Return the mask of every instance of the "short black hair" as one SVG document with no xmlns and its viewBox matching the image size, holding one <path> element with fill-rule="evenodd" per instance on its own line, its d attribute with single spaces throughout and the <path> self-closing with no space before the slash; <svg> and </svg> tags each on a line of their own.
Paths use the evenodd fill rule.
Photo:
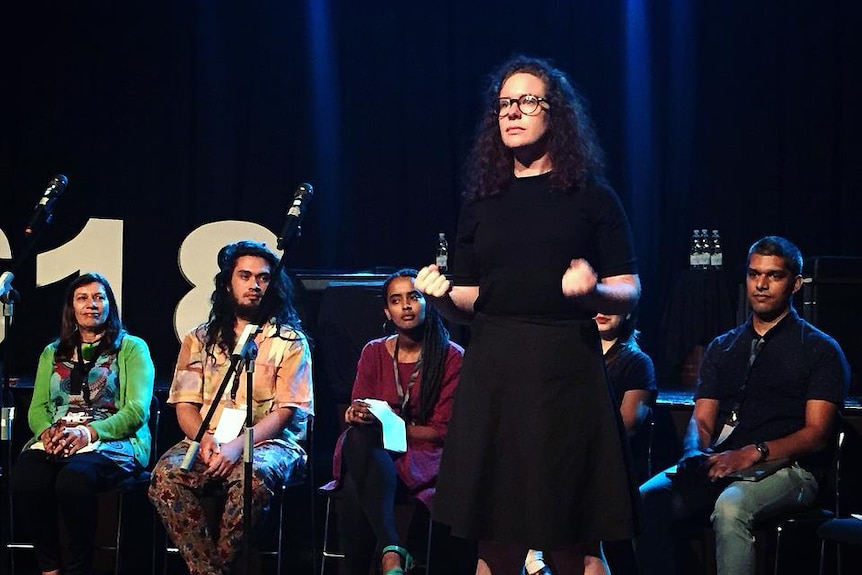
<svg viewBox="0 0 862 575">
<path fill-rule="evenodd" d="M 778 236 L 766 236 L 755 242 L 750 248 L 748 252 L 748 259 L 749 263 L 753 254 L 768 256 L 777 256 L 783 259 L 788 270 L 792 273 L 794 277 L 802 274 L 803 264 L 803 259 L 800 249 L 794 244 L 785 238 Z"/>
</svg>

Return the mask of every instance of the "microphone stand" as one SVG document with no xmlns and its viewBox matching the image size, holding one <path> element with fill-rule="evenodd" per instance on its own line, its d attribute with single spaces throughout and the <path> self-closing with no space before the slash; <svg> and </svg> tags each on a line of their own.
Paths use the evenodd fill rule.
<svg viewBox="0 0 862 575">
<path fill-rule="evenodd" d="M 258 348 L 253 338 L 244 357 L 246 374 L 246 421 L 244 426 L 245 438 L 243 461 L 244 465 L 243 484 L 243 555 L 245 563 L 245 574 L 250 575 L 250 569 L 251 545 L 250 538 L 247 534 L 250 527 L 250 520 L 252 513 L 252 483 L 251 479 L 253 475 L 253 450 L 254 442 L 252 421 L 253 417 L 253 410 L 252 403 L 248 398 L 253 398 L 253 378 L 255 362 L 257 356 Z"/>
<path fill-rule="evenodd" d="M 8 521 L 3 524 L 8 530 L 7 534 L 0 532 L 0 541 L 3 541 L 2 550 L 7 551 L 6 543 L 11 542 L 14 535 L 14 519 L 12 494 L 8 484 L 13 458 L 13 431 L 15 415 L 15 406 L 10 387 L 10 360 L 11 356 L 10 345 L 14 313 L 14 305 L 20 301 L 20 294 L 12 285 L 16 273 L 21 269 L 23 262 L 28 260 L 43 232 L 52 219 L 52 213 L 48 210 L 43 224 L 29 228 L 25 236 L 29 240 L 24 246 L 23 250 L 10 269 L 0 274 L 0 301 L 5 329 L 4 334 L 2 358 L 3 373 L 0 388 L 0 444 L 4 444 L 5 466 L 0 463 L 0 477 L 6 484 L 8 517 Z M 10 573 L 14 573 L 14 554 L 9 552 Z M 5 565 L 5 558 L 1 561 Z"/>
<path fill-rule="evenodd" d="M 241 369 L 240 363 L 245 362 L 247 373 L 246 412 L 246 420 L 243 428 L 245 433 L 243 461 L 244 461 L 243 486 L 243 522 L 242 547 L 246 573 L 250 573 L 250 556 L 251 506 L 252 498 L 251 481 L 253 469 L 253 410 L 252 405 L 253 367 L 257 354 L 256 335 L 261 331 L 260 322 L 247 324 L 241 335 L 230 358 L 230 365 L 214 396 L 210 408 L 205 415 L 180 467 L 185 470 L 191 469 L 199 451 L 201 440 L 209 428 L 210 423 L 229 383 L 238 369 Z M 261 317 L 264 304 L 267 300 L 268 288 L 262 297 L 256 316 Z"/>
<path fill-rule="evenodd" d="M 4 296 L 0 297 L 4 323 L 3 367 L 2 386 L 0 390 L 0 445 L 5 448 L 0 465 L 0 479 L 4 484 L 7 495 L 5 505 L 8 515 L 8 520 L 0 531 L 0 539 L 3 551 L 2 564 L 6 564 L 5 557 L 8 553 L 10 573 L 15 573 L 14 560 L 14 553 L 7 548 L 7 544 L 13 541 L 14 534 L 13 501 L 11 489 L 9 485 L 13 458 L 13 430 L 15 415 L 14 399 L 11 394 L 10 385 L 10 359 L 12 355 L 9 350 L 14 304 L 19 298 L 17 291 L 11 288 L 11 272 L 6 272 L 2 275 L 10 279 L 9 290 Z"/>
<path fill-rule="evenodd" d="M 214 415 L 216 406 L 220 403 L 228 384 L 238 370 L 240 362 L 244 362 L 247 376 L 246 405 L 246 420 L 244 425 L 243 484 L 243 560 L 246 573 L 250 573 L 251 559 L 251 524 L 253 457 L 253 410 L 252 406 L 254 362 L 258 351 L 255 337 L 263 331 L 262 324 L 267 319 L 273 285 L 271 284 L 262 296 L 253 321 L 247 325 L 238 340 L 230 359 L 230 365 L 213 398 L 210 409 L 206 413 L 181 465 L 182 469 L 189 470 L 197 456 L 202 438 L 207 431 Z M 271 277 L 280 279 L 288 252 L 295 239 L 301 235 L 301 227 L 297 225 L 284 237 L 279 239 L 278 248 L 284 250 L 275 269 L 271 273 Z"/>
</svg>

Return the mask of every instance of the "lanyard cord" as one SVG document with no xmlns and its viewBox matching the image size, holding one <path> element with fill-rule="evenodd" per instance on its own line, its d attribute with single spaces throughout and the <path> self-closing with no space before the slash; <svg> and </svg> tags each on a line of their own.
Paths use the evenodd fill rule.
<svg viewBox="0 0 862 575">
<path fill-rule="evenodd" d="M 396 334 L 393 357 L 393 366 L 396 388 L 401 404 L 402 417 L 406 418 L 406 414 L 412 389 L 416 382 L 421 368 L 422 360 L 421 349 L 419 358 L 415 364 L 409 378 L 406 393 L 401 383 L 398 359 L 399 351 L 399 338 Z"/>
<path fill-rule="evenodd" d="M 82 342 L 79 336 L 77 343 L 77 360 L 74 368 L 75 372 L 71 378 L 70 387 L 70 392 L 74 395 L 81 394 L 85 403 L 88 407 L 92 406 L 88 381 L 90 371 L 92 370 L 99 356 L 101 345 L 101 339 L 97 345 L 91 362 L 85 362 L 83 357 Z"/>
<path fill-rule="evenodd" d="M 746 373 L 742 384 L 738 390 L 735 404 L 731 416 L 734 421 L 738 420 L 738 416 L 741 406 L 745 399 L 746 393 L 746 388 L 751 376 L 753 366 L 763 347 L 767 340 L 762 336 L 758 336 L 751 341 L 750 354 Z"/>
</svg>

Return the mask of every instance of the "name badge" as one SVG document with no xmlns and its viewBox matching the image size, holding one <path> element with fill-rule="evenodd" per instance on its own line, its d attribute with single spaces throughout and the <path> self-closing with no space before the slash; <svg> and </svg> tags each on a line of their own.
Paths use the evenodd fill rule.
<svg viewBox="0 0 862 575">
<path fill-rule="evenodd" d="M 245 408 L 231 408 L 227 407 L 222 410 L 217 427 L 214 433 L 214 438 L 219 444 L 228 442 L 238 437 L 244 425 L 246 412 Z"/>
<path fill-rule="evenodd" d="M 733 432 L 739 421 L 737 411 L 733 411 L 728 417 L 722 428 L 722 429 L 717 439 L 713 446 L 717 446 L 724 442 Z"/>
</svg>

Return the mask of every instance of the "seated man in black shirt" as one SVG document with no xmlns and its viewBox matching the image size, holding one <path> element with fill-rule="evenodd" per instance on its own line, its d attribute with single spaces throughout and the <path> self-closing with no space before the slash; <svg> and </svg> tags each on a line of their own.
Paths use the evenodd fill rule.
<svg viewBox="0 0 862 575">
<path fill-rule="evenodd" d="M 674 473 L 661 472 L 640 487 L 644 524 L 637 548 L 640 575 L 675 573 L 672 531 L 673 521 L 709 514 L 715 534 L 718 575 L 743 575 L 755 573 L 753 525 L 758 518 L 813 504 L 818 488 L 817 479 L 829 461 L 826 453 L 849 382 L 849 365 L 836 341 L 799 317 L 791 304 L 792 295 L 802 286 L 802 255 L 796 246 L 782 237 L 768 236 L 753 244 L 748 252 L 747 296 L 753 314 L 746 323 L 716 338 L 708 345 L 700 370 L 695 406 L 683 443 L 683 454 Z M 732 475 L 753 465 L 786 458 L 788 465 L 758 481 L 733 481 Z"/>
</svg>

